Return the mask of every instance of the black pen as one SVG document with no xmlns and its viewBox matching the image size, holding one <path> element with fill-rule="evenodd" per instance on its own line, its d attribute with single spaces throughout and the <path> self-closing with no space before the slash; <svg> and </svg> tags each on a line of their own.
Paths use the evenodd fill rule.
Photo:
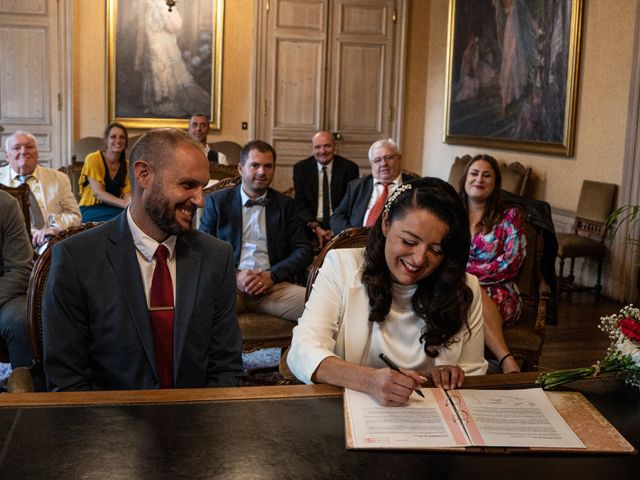
<svg viewBox="0 0 640 480">
<path fill-rule="evenodd" d="M 379 357 L 387 366 L 393 370 L 398 372 L 406 376 L 408 376 L 400 370 L 398 366 L 389 359 L 384 353 L 379 353 Z M 423 398 L 425 398 L 423 393 L 418 389 L 415 389 L 414 392 Z"/>
</svg>

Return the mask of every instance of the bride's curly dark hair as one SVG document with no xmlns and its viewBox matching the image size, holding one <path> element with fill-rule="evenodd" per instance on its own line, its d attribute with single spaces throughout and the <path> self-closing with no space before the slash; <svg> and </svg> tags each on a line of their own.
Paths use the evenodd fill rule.
<svg viewBox="0 0 640 480">
<path fill-rule="evenodd" d="M 425 177 L 410 182 L 411 188 L 406 187 L 397 195 L 391 195 L 385 206 L 385 214 L 380 216 L 369 234 L 365 251 L 365 263 L 362 279 L 369 297 L 369 321 L 382 322 L 389 313 L 392 302 L 392 277 L 385 258 L 386 239 L 382 229 L 383 220 L 389 225 L 403 218 L 414 210 L 427 210 L 448 225 L 449 231 L 440 244 L 445 258 L 436 271 L 418 282 L 416 290 L 412 298 L 412 306 L 415 313 L 426 321 L 426 327 L 420 338 L 426 354 L 432 358 L 438 355 L 436 347 L 450 345 L 459 340 L 453 337 L 465 325 L 469 329 L 467 315 L 474 295 L 466 283 L 465 274 L 470 242 L 468 216 L 454 188 L 441 179 Z"/>
</svg>

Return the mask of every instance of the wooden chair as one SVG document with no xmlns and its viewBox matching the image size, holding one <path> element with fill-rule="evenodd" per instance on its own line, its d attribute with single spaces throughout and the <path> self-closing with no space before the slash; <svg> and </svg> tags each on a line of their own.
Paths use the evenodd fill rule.
<svg viewBox="0 0 640 480">
<path fill-rule="evenodd" d="M 330 250 L 340 248 L 360 248 L 365 247 L 370 228 L 368 227 L 354 227 L 344 230 L 330 240 L 315 258 L 313 262 L 309 268 L 306 289 L 305 302 L 309 298 L 315 280 L 327 254 Z M 289 384 L 300 383 L 290 370 L 286 362 L 288 352 L 288 348 L 282 356 L 279 363 L 279 371 L 281 378 L 279 384 L 285 385 Z"/>
<path fill-rule="evenodd" d="M 32 369 L 32 375 L 42 373 L 43 350 L 42 321 L 42 303 L 50 269 L 51 263 L 52 247 L 57 243 L 71 236 L 99 225 L 102 222 L 91 222 L 66 229 L 50 240 L 47 247 L 35 261 L 28 288 L 27 295 L 27 312 L 28 332 L 31 349 L 36 362 Z"/>
<path fill-rule="evenodd" d="M 79 183 L 80 176 L 85 162 L 78 162 L 76 157 L 74 156 L 70 165 L 60 167 L 58 170 L 66 174 L 70 180 L 72 192 L 77 202 L 80 200 Z"/>
<path fill-rule="evenodd" d="M 367 227 L 352 227 L 341 232 L 330 240 L 318 254 L 309 268 L 308 277 L 306 287 L 306 291 L 305 302 L 309 297 L 314 283 L 320 269 L 328 252 L 333 249 L 346 248 L 360 248 L 365 246 L 370 229 Z"/>
<path fill-rule="evenodd" d="M 29 236 L 30 241 L 31 239 L 31 226 L 29 206 L 29 188 L 26 183 L 16 187 L 11 187 L 0 184 L 0 190 L 4 191 L 8 193 L 18 200 L 22 212 L 25 220 L 25 227 Z M 0 362 L 5 363 L 9 363 L 9 354 L 7 346 L 4 339 L 0 338 Z"/>
<path fill-rule="evenodd" d="M 237 166 L 233 165 L 223 165 L 211 162 L 209 164 L 210 178 L 213 180 L 221 180 L 238 176 L 238 171 Z"/>
<path fill-rule="evenodd" d="M 520 292 L 523 304 L 521 317 L 518 323 L 504 330 L 506 343 L 521 367 L 522 371 L 528 371 L 537 370 L 545 339 L 546 317 L 546 309 L 551 290 L 544 278 L 541 268 L 544 243 L 544 232 L 542 228 L 538 227 L 527 221 L 527 215 L 523 207 L 504 203 L 509 207 L 514 207 L 520 210 L 521 218 L 525 219 L 524 226 L 527 244 L 526 249 L 527 254 L 516 281 Z"/>
<path fill-rule="evenodd" d="M 16 187 L 11 187 L 1 184 L 0 185 L 0 190 L 4 191 L 8 193 L 18 200 L 23 216 L 25 220 L 25 226 L 28 233 L 30 240 L 31 238 L 31 230 L 30 207 L 29 197 L 30 195 L 29 186 L 25 183 Z"/>
<path fill-rule="evenodd" d="M 90 153 L 94 152 L 103 148 L 105 143 L 103 137 L 91 136 L 81 137 L 74 143 L 72 151 L 72 163 L 84 163 L 86 156 Z"/>
<path fill-rule="evenodd" d="M 573 233 L 558 233 L 558 257 L 560 261 L 559 272 L 560 291 L 593 290 L 598 296 L 602 290 L 601 279 L 603 262 L 606 255 L 606 248 L 604 244 L 607 233 L 606 222 L 612 211 L 618 185 L 588 180 L 584 180 L 579 199 Z M 574 274 L 575 259 L 580 257 L 593 258 L 597 259 L 597 277 L 596 284 L 591 287 L 579 287 L 573 284 L 575 279 Z M 571 259 L 569 276 L 564 277 L 564 265 L 567 258 Z"/>
</svg>

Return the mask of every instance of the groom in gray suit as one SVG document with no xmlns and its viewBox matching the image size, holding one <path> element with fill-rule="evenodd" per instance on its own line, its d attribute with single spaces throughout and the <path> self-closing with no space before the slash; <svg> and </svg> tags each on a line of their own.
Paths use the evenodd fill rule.
<svg viewBox="0 0 640 480">
<path fill-rule="evenodd" d="M 173 129 L 151 130 L 138 141 L 131 154 L 130 174 L 133 192 L 131 206 L 112 221 L 71 237 L 54 246 L 51 270 L 44 301 L 44 365 L 49 391 L 139 389 L 235 386 L 242 371 L 241 338 L 237 321 L 235 295 L 235 270 L 231 246 L 211 236 L 191 229 L 192 218 L 197 208 L 204 206 L 203 189 L 209 179 L 208 162 L 200 146 L 184 132 Z"/>
</svg>

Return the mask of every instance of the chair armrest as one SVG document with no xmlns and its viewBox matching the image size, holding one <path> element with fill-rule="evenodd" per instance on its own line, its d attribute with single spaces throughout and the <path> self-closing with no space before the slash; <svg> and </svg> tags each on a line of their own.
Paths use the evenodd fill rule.
<svg viewBox="0 0 640 480">
<path fill-rule="evenodd" d="M 546 325 L 546 310 L 548 299 L 550 298 L 551 290 L 549 286 L 544 279 L 541 278 L 538 285 L 538 293 L 539 297 L 538 306 L 534 328 L 535 332 L 540 334 L 544 334 Z"/>
</svg>

